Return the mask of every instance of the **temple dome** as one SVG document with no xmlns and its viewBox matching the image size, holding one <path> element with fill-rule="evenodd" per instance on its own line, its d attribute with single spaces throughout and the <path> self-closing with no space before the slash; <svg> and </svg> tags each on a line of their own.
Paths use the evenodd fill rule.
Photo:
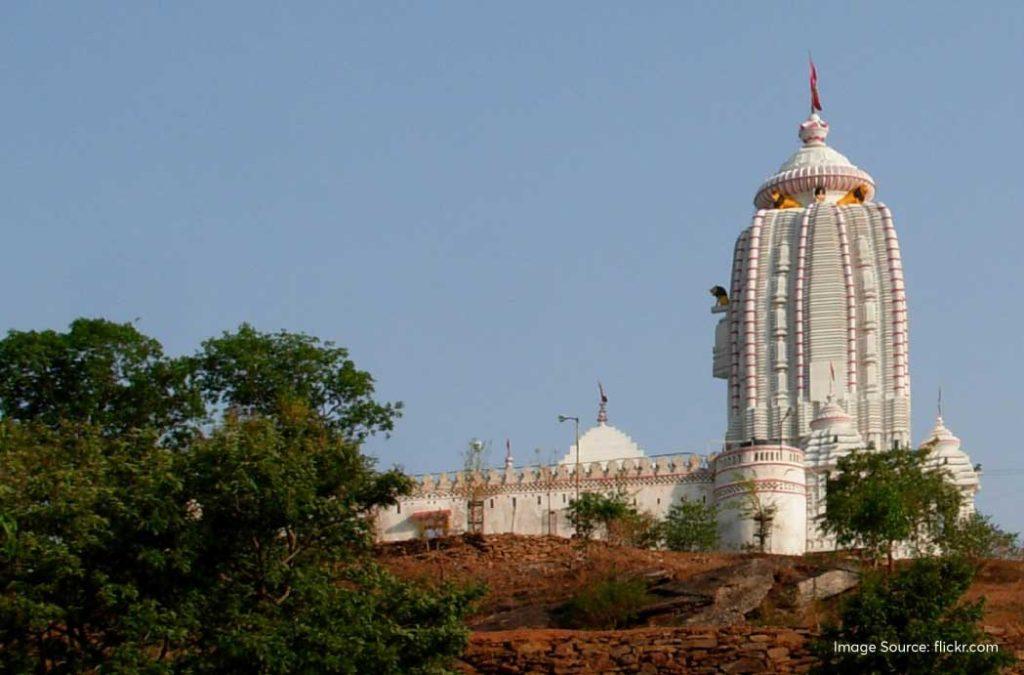
<svg viewBox="0 0 1024 675">
<path fill-rule="evenodd" d="M 874 180 L 869 174 L 856 166 L 843 155 L 825 144 L 830 125 L 814 113 L 800 125 L 799 136 L 804 144 L 779 169 L 759 187 L 753 203 L 759 208 L 771 208 L 774 202 L 772 191 L 791 196 L 805 206 L 813 202 L 813 193 L 816 187 L 824 186 L 829 196 L 826 201 L 834 202 L 851 190 L 863 186 L 865 193 L 864 201 L 869 201 L 873 197 L 875 190 Z"/>
<path fill-rule="evenodd" d="M 578 461 L 582 464 L 593 462 L 607 463 L 612 460 L 619 460 L 645 457 L 644 453 L 633 439 L 615 427 L 604 423 L 600 423 L 585 432 L 579 439 L 580 452 Z M 572 445 L 560 464 L 576 464 L 576 445 Z"/>
<path fill-rule="evenodd" d="M 804 443 L 805 459 L 809 466 L 833 466 L 838 459 L 857 449 L 862 449 L 865 445 L 853 419 L 841 406 L 832 400 L 828 400 L 810 423 L 811 432 Z"/>
<path fill-rule="evenodd" d="M 821 430 L 829 428 L 848 425 L 852 423 L 852 417 L 848 415 L 842 407 L 830 398 L 821 408 L 819 412 L 810 423 L 811 430 Z"/>
</svg>

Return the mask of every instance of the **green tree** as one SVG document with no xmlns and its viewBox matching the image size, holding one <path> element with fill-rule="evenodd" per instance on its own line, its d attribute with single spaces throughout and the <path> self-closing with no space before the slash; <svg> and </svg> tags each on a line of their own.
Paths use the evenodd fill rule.
<svg viewBox="0 0 1024 675">
<path fill-rule="evenodd" d="M 417 589 L 391 577 L 366 557 L 372 534 L 368 515 L 376 506 L 391 503 L 409 481 L 395 472 L 377 473 L 355 445 L 317 427 L 281 429 L 279 424 L 262 418 L 239 421 L 230 418 L 207 439 L 194 439 L 185 449 L 167 450 L 144 436 L 113 440 L 87 427 L 39 430 L 7 421 L 0 426 L 0 511 L 5 517 L 0 554 L 0 669 L 78 672 L 101 666 L 115 672 L 187 670 L 197 672 L 426 672 L 461 650 L 467 633 L 461 620 L 476 591 Z"/>
<path fill-rule="evenodd" d="M 372 538 L 370 513 L 408 489 L 410 480 L 397 472 L 377 473 L 355 444 L 325 430 L 315 418 L 307 428 L 283 430 L 262 418 L 237 422 L 229 419 L 226 426 L 194 451 L 184 490 L 201 505 L 202 516 L 196 523 L 198 540 L 205 543 L 195 560 L 200 598 L 193 604 L 200 626 L 188 665 L 205 672 L 418 672 L 435 668 L 463 649 L 466 633 L 462 618 L 475 592 L 449 590 L 436 594 L 401 583 L 370 562 L 366 554 Z"/>
<path fill-rule="evenodd" d="M 820 521 L 823 532 L 835 536 L 838 546 L 863 548 L 876 562 L 884 557 L 891 571 L 896 546 L 904 541 L 923 549 L 939 544 L 955 527 L 959 517 L 961 497 L 944 472 L 928 466 L 928 449 L 912 450 L 895 448 L 887 451 L 854 451 L 837 462 L 837 476 L 827 483 L 826 512 Z"/>
<path fill-rule="evenodd" d="M 942 542 L 944 548 L 949 552 L 961 555 L 975 562 L 985 558 L 1020 558 L 1022 554 L 1018 541 L 1018 534 L 1005 531 L 992 522 L 991 517 L 976 512 L 959 521 Z"/>
<path fill-rule="evenodd" d="M 845 602 L 838 625 L 827 626 L 814 647 L 821 661 L 817 672 L 855 675 L 892 673 L 921 674 L 941 672 L 971 674 L 995 673 L 1015 660 L 1009 654 L 998 651 L 988 652 L 948 651 L 936 647 L 936 643 L 972 645 L 988 642 L 978 623 L 982 616 L 984 600 L 964 604 L 961 599 L 973 579 L 974 569 L 963 559 L 922 558 L 895 574 L 870 573 L 865 576 L 858 591 Z M 836 647 L 847 644 L 875 645 L 874 653 L 850 653 Z M 919 652 L 892 649 L 886 646 L 924 645 L 927 649 Z"/>
<path fill-rule="evenodd" d="M 390 432 L 401 411 L 401 403 L 380 403 L 374 399 L 374 380 L 370 374 L 357 368 L 345 349 L 304 334 L 287 332 L 263 333 L 243 323 L 235 332 L 225 332 L 222 336 L 205 341 L 196 358 L 199 382 L 206 401 L 215 407 L 234 408 L 247 415 L 277 416 L 283 407 L 297 401 L 316 414 L 327 428 L 355 440 L 362 440 L 375 432 Z"/>
<path fill-rule="evenodd" d="M 38 422 L 54 427 L 63 422 L 70 421 L 94 425 L 109 435 L 147 428 L 163 433 L 180 430 L 199 420 L 204 412 L 200 395 L 192 379 L 192 365 L 189 359 L 166 358 L 158 341 L 141 333 L 131 324 L 120 324 L 101 319 L 80 318 L 71 323 L 68 332 L 44 331 L 11 331 L 0 342 L 0 414 L 7 419 Z"/>
<path fill-rule="evenodd" d="M 106 672 L 346 672 L 435 672 L 462 650 L 467 635 L 463 619 L 478 589 L 420 588 L 394 578 L 371 560 L 372 514 L 409 489 L 409 479 L 397 471 L 379 472 L 361 450 L 361 440 L 372 431 L 389 428 L 397 407 L 373 403 L 371 382 L 350 365 L 339 365 L 363 384 L 333 391 L 333 412 L 324 408 L 321 387 L 337 385 L 335 369 L 318 371 L 327 381 L 304 380 L 309 387 L 278 388 L 258 405 L 243 406 L 234 391 L 258 392 L 277 377 L 272 367 L 255 359 L 254 383 L 247 382 L 244 368 L 219 370 L 231 387 L 213 390 L 210 401 L 229 404 L 224 418 L 172 448 L 161 443 L 161 430 L 152 425 L 121 431 L 57 411 L 52 417 L 26 418 L 7 415 L 0 423 L 0 671 L 80 672 L 102 668 Z M 281 334 L 272 339 L 307 345 L 302 356 L 311 363 L 331 363 L 338 350 L 323 355 L 309 338 Z M 116 419 L 120 398 L 109 407 Z"/>
<path fill-rule="evenodd" d="M 114 671 L 131 671 L 151 661 L 144 651 L 150 649 L 156 657 L 195 628 L 194 617 L 175 614 L 175 594 L 188 592 L 187 573 L 194 564 L 194 552 L 187 535 L 179 456 L 143 435 L 113 439 L 95 427 L 73 424 L 55 427 L 6 420 L 0 424 L 0 509 L 5 521 L 0 550 L 0 670 L 7 672 L 46 671 L 81 672 L 105 663 Z"/>
<path fill-rule="evenodd" d="M 717 507 L 697 501 L 683 499 L 671 507 L 662 526 L 662 530 L 665 544 L 668 549 L 678 551 L 706 551 L 714 549 L 718 543 L 717 518 Z"/>
<path fill-rule="evenodd" d="M 567 516 L 575 531 L 575 536 L 584 541 L 590 541 L 598 532 L 601 527 L 606 535 L 612 523 L 627 516 L 635 511 L 630 503 L 626 494 L 622 492 L 615 492 L 607 495 L 603 494 L 586 492 L 581 494 L 578 499 L 571 499 L 567 511 Z"/>
</svg>

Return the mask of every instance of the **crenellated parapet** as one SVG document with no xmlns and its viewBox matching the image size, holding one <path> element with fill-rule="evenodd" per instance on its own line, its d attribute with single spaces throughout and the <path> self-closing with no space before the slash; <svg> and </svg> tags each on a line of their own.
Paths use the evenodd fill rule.
<svg viewBox="0 0 1024 675">
<path fill-rule="evenodd" d="M 576 465 L 563 463 L 541 466 L 511 467 L 503 470 L 493 469 L 469 473 L 462 471 L 414 476 L 414 488 L 408 499 L 437 498 L 474 494 L 478 496 L 504 494 L 512 492 L 527 492 L 572 489 L 576 486 Z M 579 483 L 584 490 L 604 489 L 620 485 L 624 487 L 680 483 L 713 483 L 713 477 L 707 458 L 696 454 L 678 454 L 584 463 L 579 464 Z"/>
</svg>

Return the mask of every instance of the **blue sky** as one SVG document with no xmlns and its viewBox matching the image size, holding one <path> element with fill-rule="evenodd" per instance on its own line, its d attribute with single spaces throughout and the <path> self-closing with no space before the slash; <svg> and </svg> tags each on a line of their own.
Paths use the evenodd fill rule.
<svg viewBox="0 0 1024 675">
<path fill-rule="evenodd" d="M 191 352 L 202 339 L 248 321 L 265 330 L 291 329 L 334 340 L 377 377 L 382 398 L 405 401 L 407 411 L 391 439 L 374 439 L 368 448 L 383 462 L 417 472 L 455 467 L 469 437 L 492 440 L 496 462 L 507 436 L 520 462 L 565 452 L 572 432 L 554 419 L 559 412 L 594 419 L 599 377 L 608 389 L 610 419 L 652 453 L 711 450 L 724 430 L 724 384 L 709 375 L 713 326 L 707 287 L 727 283 L 733 241 L 750 219 L 754 190 L 797 146 L 796 128 L 807 112 L 806 51 L 814 51 L 831 144 L 875 176 L 879 197 L 893 209 L 903 249 L 909 298 L 915 439 L 933 426 L 935 391 L 942 384 L 947 422 L 987 473 L 978 505 L 1011 529 L 1024 530 L 1024 451 L 1020 448 L 1022 284 L 1024 8 L 1018 3 L 384 3 L 176 3 L 5 4 L 0 10 L 1 178 L 4 188 L 4 329 L 61 328 L 80 315 L 134 321 L 174 353 Z"/>
</svg>

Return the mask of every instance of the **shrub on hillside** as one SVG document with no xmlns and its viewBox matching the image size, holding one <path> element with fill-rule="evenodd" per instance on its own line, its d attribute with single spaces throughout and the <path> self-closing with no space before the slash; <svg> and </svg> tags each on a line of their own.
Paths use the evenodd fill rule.
<svg viewBox="0 0 1024 675">
<path fill-rule="evenodd" d="M 966 603 L 961 599 L 974 577 L 974 568 L 962 558 L 921 558 L 894 574 L 869 573 L 865 576 L 860 587 L 843 605 L 840 624 L 826 627 L 813 649 L 822 660 L 817 672 L 833 674 L 892 673 L 930 673 L 937 672 L 983 674 L 996 672 L 1015 660 L 1009 653 L 998 651 L 955 651 L 955 644 L 969 646 L 986 644 L 987 640 L 978 623 L 982 616 L 984 599 Z M 850 647 L 862 645 L 872 649 Z M 954 649 L 943 649 L 950 644 Z"/>
<path fill-rule="evenodd" d="M 714 549 L 718 543 L 717 520 L 717 510 L 714 505 L 708 505 L 698 501 L 691 501 L 684 498 L 681 502 L 672 506 L 663 525 L 664 544 L 668 549 L 676 551 L 706 551 Z"/>
<path fill-rule="evenodd" d="M 1022 550 L 1018 542 L 1018 534 L 1006 531 L 994 524 L 989 516 L 975 512 L 955 525 L 943 541 L 943 546 L 950 552 L 964 556 L 975 561 L 986 558 L 1021 559 Z"/>
<path fill-rule="evenodd" d="M 639 548 L 655 548 L 659 545 L 662 538 L 662 524 L 650 512 L 641 512 L 631 509 L 622 516 L 608 524 L 608 540 L 613 543 Z"/>
<path fill-rule="evenodd" d="M 635 512 L 625 493 L 617 492 L 610 494 L 605 494 L 586 492 L 571 500 L 567 510 L 568 518 L 574 529 L 576 538 L 588 541 L 603 529 L 605 535 L 609 534 L 611 524 Z"/>
<path fill-rule="evenodd" d="M 637 620 L 639 611 L 651 601 L 643 579 L 619 579 L 610 577 L 586 587 L 573 596 L 556 614 L 559 623 L 565 627 L 583 629 L 616 629 L 630 626 Z"/>
</svg>

